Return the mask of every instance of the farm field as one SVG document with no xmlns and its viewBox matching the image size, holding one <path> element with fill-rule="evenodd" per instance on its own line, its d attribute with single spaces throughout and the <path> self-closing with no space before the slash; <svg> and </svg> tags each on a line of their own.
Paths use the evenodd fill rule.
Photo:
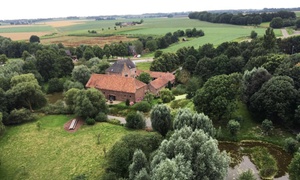
<svg viewBox="0 0 300 180">
<path fill-rule="evenodd" d="M 175 44 L 164 50 L 166 52 L 173 52 L 184 46 L 192 46 L 196 47 L 210 42 L 216 46 L 226 41 L 241 41 L 248 38 L 252 30 L 256 31 L 260 37 L 264 35 L 266 26 L 261 27 L 241 26 L 222 24 L 217 24 L 196 20 L 192 20 L 186 17 L 182 18 L 145 18 L 143 23 L 139 25 L 123 27 L 115 26 L 115 22 L 140 21 L 140 19 L 128 19 L 106 20 L 97 21 L 93 20 L 67 20 L 42 22 L 34 25 L 20 26 L 0 26 L 0 35 L 12 38 L 14 40 L 28 40 L 31 35 L 38 35 L 41 39 L 41 43 L 46 44 L 61 43 L 67 46 L 77 46 L 83 44 L 104 46 L 104 44 L 123 41 L 123 42 L 135 40 L 137 36 L 162 36 L 169 32 L 174 32 L 178 30 L 183 30 L 195 28 L 204 30 L 205 35 L 204 37 L 196 38 L 181 43 Z M 282 36 L 280 30 L 275 30 L 276 36 Z M 88 33 L 89 30 L 93 30 L 97 31 L 97 34 Z"/>
<path fill-rule="evenodd" d="M 149 133 L 145 131 L 132 131 L 128 130 L 124 127 L 105 123 L 98 123 L 93 126 L 83 125 L 76 133 L 69 133 L 63 129 L 63 125 L 74 116 L 56 115 L 49 116 L 45 116 L 39 119 L 42 129 L 38 130 L 35 122 L 24 124 L 18 126 L 8 127 L 5 135 L 0 140 L 0 155 L 1 159 L 0 174 L 0 179 L 6 180 L 15 179 L 70 179 L 76 176 L 84 174 L 90 179 L 96 179 L 102 175 L 106 161 L 104 157 L 104 148 L 108 151 L 116 141 L 126 134 L 131 133 Z M 97 144 L 97 139 L 96 135 L 100 133 L 100 144 Z"/>
</svg>

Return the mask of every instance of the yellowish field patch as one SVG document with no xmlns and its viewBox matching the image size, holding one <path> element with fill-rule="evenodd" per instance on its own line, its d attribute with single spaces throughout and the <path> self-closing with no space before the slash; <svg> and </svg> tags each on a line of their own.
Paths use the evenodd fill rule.
<svg viewBox="0 0 300 180">
<path fill-rule="evenodd" d="M 74 25 L 78 24 L 82 24 L 87 20 L 65 20 L 63 21 L 56 21 L 46 22 L 43 24 L 48 25 L 54 27 L 62 27 Z"/>
<path fill-rule="evenodd" d="M 30 36 L 32 35 L 36 35 L 40 37 L 50 33 L 52 32 L 19 32 L 17 33 L 0 33 L 0 36 L 6 37 L 10 38 L 15 41 L 20 40 L 29 40 Z"/>
<path fill-rule="evenodd" d="M 60 37 L 56 37 L 47 39 L 41 39 L 41 43 L 44 44 L 48 45 L 51 44 L 55 44 L 62 43 L 64 46 L 69 47 L 75 47 L 79 46 L 83 44 L 85 45 L 89 45 L 94 46 L 92 45 L 97 45 L 101 47 L 104 47 L 105 44 L 109 44 L 115 42 L 121 42 L 119 41 L 126 42 L 136 40 L 135 38 L 128 38 L 125 36 L 119 36 L 101 37 L 93 37 L 75 36 L 64 36 Z"/>
</svg>

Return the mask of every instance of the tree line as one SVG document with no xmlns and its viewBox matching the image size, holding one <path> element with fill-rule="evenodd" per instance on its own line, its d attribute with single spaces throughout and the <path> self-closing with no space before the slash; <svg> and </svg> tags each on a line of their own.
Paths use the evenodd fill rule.
<svg viewBox="0 0 300 180">
<path fill-rule="evenodd" d="M 203 12 L 192 12 L 187 16 L 191 19 L 197 19 L 203 21 L 205 21 L 215 23 L 221 23 L 239 25 L 259 25 L 263 22 L 269 22 L 273 19 L 275 18 L 290 19 L 294 19 L 296 18 L 296 14 L 294 12 L 284 11 L 269 13 L 263 12 L 265 13 L 256 13 L 244 14 L 240 13 L 236 14 L 228 13 L 212 13 L 205 11 L 201 11 Z"/>
</svg>

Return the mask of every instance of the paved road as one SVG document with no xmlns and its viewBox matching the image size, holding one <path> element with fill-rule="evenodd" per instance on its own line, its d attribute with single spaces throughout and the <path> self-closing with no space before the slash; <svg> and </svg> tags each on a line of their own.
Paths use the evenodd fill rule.
<svg viewBox="0 0 300 180">
<path fill-rule="evenodd" d="M 126 123 L 125 117 L 121 117 L 108 115 L 108 119 L 116 119 L 120 121 L 122 125 L 123 124 L 127 124 Z M 151 122 L 150 118 L 146 118 L 146 127 L 148 128 L 152 128 Z"/>
</svg>

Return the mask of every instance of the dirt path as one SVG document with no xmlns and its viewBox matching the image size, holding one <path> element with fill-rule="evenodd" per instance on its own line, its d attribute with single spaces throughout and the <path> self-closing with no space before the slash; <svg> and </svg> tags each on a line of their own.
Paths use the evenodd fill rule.
<svg viewBox="0 0 300 180">
<path fill-rule="evenodd" d="M 285 28 L 282 28 L 281 30 L 283 37 L 283 38 L 287 38 L 293 36 L 300 35 L 300 31 L 294 31 L 294 33 L 290 35 Z"/>
<path fill-rule="evenodd" d="M 281 29 L 281 31 L 284 39 L 285 38 L 286 38 L 290 36 L 287 31 L 286 29 Z"/>
</svg>

